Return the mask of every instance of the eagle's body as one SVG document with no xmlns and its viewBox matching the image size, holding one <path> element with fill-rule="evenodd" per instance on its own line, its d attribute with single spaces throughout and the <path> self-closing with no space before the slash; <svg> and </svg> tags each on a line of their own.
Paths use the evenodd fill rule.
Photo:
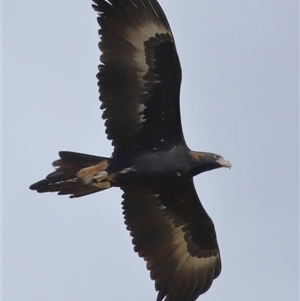
<svg viewBox="0 0 300 301">
<path fill-rule="evenodd" d="M 181 77 L 181 69 L 172 33 L 164 13 L 156 0 L 95 0 L 94 8 L 98 13 L 99 33 L 101 37 L 99 47 L 102 52 L 98 74 L 100 98 L 108 139 L 112 140 L 114 150 L 111 158 L 101 157 L 70 152 L 59 152 L 60 159 L 52 163 L 57 169 L 42 180 L 29 187 L 40 192 L 48 192 L 55 191 L 59 194 L 69 194 L 73 197 L 79 197 L 113 187 L 120 187 L 123 191 L 123 204 L 125 223 L 132 236 L 135 251 L 146 260 L 158 294 L 157 301 L 193 301 L 208 289 L 221 270 L 220 255 L 213 223 L 201 204 L 193 183 L 193 177 L 200 173 L 221 167 L 231 167 L 230 162 L 213 153 L 191 151 L 186 145 L 183 135 L 180 117 L 179 100 Z"/>
<path fill-rule="evenodd" d="M 179 177 L 186 178 L 190 178 L 200 173 L 211 169 L 215 166 L 219 167 L 218 161 L 215 165 L 209 159 L 211 154 L 195 152 L 191 151 L 184 146 L 176 146 L 169 150 L 163 151 L 140 153 L 126 159 L 125 161 L 123 157 L 119 158 L 121 159 L 115 158 L 107 170 L 111 173 L 116 173 L 117 177 L 117 183 L 132 182 L 132 180 L 137 181 L 143 181 L 147 182 L 152 181 L 158 181 L 159 182 L 163 179 L 170 181 Z"/>
</svg>

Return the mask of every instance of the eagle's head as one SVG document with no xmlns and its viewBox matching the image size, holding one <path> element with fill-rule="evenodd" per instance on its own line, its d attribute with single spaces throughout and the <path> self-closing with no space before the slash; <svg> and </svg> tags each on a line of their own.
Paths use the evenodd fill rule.
<svg viewBox="0 0 300 301">
<path fill-rule="evenodd" d="M 220 155 L 214 153 L 204 152 L 198 152 L 192 151 L 193 163 L 194 167 L 193 170 L 195 171 L 195 175 L 203 172 L 215 169 L 222 167 L 226 167 L 230 169 L 231 165 L 230 161 L 226 160 Z"/>
</svg>

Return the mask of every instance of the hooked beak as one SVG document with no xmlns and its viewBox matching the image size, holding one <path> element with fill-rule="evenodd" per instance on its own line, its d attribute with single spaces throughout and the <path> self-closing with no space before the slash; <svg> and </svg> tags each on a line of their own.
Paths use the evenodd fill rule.
<svg viewBox="0 0 300 301">
<path fill-rule="evenodd" d="M 220 164 L 221 167 L 226 167 L 230 169 L 232 165 L 231 165 L 230 161 L 223 159 L 225 158 L 221 158 L 216 161 Z"/>
</svg>

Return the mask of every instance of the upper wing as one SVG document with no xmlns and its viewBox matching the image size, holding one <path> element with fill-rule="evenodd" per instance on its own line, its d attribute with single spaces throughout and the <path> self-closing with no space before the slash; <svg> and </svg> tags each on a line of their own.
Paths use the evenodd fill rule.
<svg viewBox="0 0 300 301">
<path fill-rule="evenodd" d="M 134 149 L 167 149 L 184 142 L 180 117 L 179 98 L 181 78 L 181 68 L 172 33 L 164 13 L 156 0 L 93 0 L 96 4 L 93 8 L 99 13 L 98 22 L 101 28 L 99 32 L 101 39 L 99 47 L 102 53 L 100 58 L 102 65 L 99 66 L 98 81 L 101 103 L 101 108 L 104 112 L 102 116 L 105 120 L 106 132 L 114 147 L 114 154 L 125 153 Z"/>
<path fill-rule="evenodd" d="M 125 221 L 133 239 L 134 248 L 137 253 L 147 261 L 147 267 L 151 272 L 151 278 L 155 280 L 155 287 L 158 292 L 157 301 L 161 301 L 165 297 L 165 301 L 191 301 L 196 300 L 198 296 L 208 290 L 214 280 L 221 272 L 221 263 L 214 225 L 202 206 L 197 195 L 192 179 L 175 183 L 163 184 L 159 187 L 147 187 L 135 185 L 123 187 L 124 195 L 123 205 Z"/>
</svg>

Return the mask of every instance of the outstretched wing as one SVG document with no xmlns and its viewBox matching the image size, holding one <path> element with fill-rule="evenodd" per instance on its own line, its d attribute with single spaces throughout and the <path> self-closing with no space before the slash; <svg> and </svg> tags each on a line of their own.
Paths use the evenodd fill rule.
<svg viewBox="0 0 300 301">
<path fill-rule="evenodd" d="M 121 153 L 123 154 L 134 149 L 167 149 L 184 142 L 180 117 L 179 98 L 181 78 L 181 68 L 172 33 L 164 13 L 156 0 L 93 0 L 96 4 L 93 8 L 99 13 L 98 22 L 100 26 L 99 34 L 101 38 L 99 45 L 102 54 L 100 58 L 101 63 L 98 74 L 101 109 L 105 110 L 102 116 L 105 120 L 107 137 L 111 140 L 114 147 L 114 155 Z"/>
<path fill-rule="evenodd" d="M 136 185 L 122 187 L 124 194 L 123 206 L 125 221 L 133 239 L 134 248 L 137 253 L 147 261 L 147 267 L 151 273 L 151 277 L 155 282 L 155 287 L 158 292 L 157 301 L 162 301 L 165 296 L 165 301 L 195 301 L 199 295 L 207 291 L 216 277 L 221 273 L 221 261 L 214 226 L 212 221 L 202 206 L 196 192 L 192 179 L 188 180 L 179 180 L 175 183 L 162 183 L 161 186 L 147 187 Z"/>
</svg>

